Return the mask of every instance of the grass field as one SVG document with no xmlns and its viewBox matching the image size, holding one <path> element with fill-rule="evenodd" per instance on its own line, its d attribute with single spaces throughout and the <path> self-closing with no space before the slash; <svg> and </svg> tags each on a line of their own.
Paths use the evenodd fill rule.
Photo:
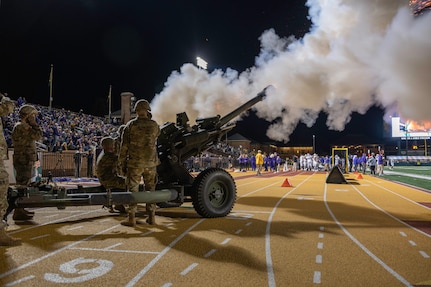
<svg viewBox="0 0 431 287">
<path fill-rule="evenodd" d="M 384 174 L 384 178 L 388 180 L 395 181 L 403 183 L 414 186 L 431 191 L 431 170 L 431 166 L 395 166 L 391 171 L 403 173 L 405 175 L 391 174 Z M 409 175 L 418 175 L 429 176 L 430 179 L 417 178 Z M 385 167 L 385 170 L 390 170 Z"/>
</svg>

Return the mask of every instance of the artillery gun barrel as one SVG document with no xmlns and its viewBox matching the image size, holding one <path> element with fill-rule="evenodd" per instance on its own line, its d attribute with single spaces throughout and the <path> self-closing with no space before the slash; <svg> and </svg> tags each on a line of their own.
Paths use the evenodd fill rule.
<svg viewBox="0 0 431 287">
<path fill-rule="evenodd" d="M 242 113 L 246 111 L 257 103 L 263 100 L 263 99 L 266 95 L 266 90 L 267 90 L 269 86 L 262 90 L 259 94 L 258 92 L 257 96 L 251 99 L 245 103 L 228 114 L 221 118 L 218 124 L 219 127 L 223 126 Z"/>
</svg>

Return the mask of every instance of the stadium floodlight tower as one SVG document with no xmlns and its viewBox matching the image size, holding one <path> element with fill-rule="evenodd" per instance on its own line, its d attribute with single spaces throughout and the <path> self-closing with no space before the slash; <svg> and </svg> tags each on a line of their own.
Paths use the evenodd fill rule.
<svg viewBox="0 0 431 287">
<path fill-rule="evenodd" d="M 200 57 L 198 57 L 196 58 L 197 62 L 197 66 L 202 69 L 207 70 L 207 66 L 208 64 L 205 60 Z"/>
</svg>

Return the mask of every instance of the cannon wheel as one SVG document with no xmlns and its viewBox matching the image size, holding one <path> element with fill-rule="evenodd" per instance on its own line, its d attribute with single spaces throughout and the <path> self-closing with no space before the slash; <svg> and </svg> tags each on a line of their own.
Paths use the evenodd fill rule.
<svg viewBox="0 0 431 287">
<path fill-rule="evenodd" d="M 234 205 L 236 198 L 236 186 L 234 180 L 230 174 L 224 170 L 219 168 L 210 168 L 201 172 L 196 178 L 193 185 L 192 200 L 194 208 L 198 214 L 205 218 L 222 217 L 230 213 Z"/>
</svg>

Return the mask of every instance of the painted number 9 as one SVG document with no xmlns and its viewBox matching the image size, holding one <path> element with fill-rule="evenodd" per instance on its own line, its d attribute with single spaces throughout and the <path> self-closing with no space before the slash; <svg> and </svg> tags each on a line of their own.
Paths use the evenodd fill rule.
<svg viewBox="0 0 431 287">
<path fill-rule="evenodd" d="M 86 281 L 102 276 L 111 270 L 114 264 L 111 261 L 99 259 L 86 259 L 81 257 L 62 264 L 60 266 L 59 270 L 66 274 L 75 275 L 74 277 L 63 277 L 62 275 L 54 273 L 45 273 L 44 277 L 45 280 L 57 283 L 77 283 Z M 90 264 L 90 267 L 97 263 L 97 266 L 93 268 L 89 269 L 80 269 L 75 267 L 80 264 Z M 76 275 L 81 275 L 77 277 Z"/>
</svg>

